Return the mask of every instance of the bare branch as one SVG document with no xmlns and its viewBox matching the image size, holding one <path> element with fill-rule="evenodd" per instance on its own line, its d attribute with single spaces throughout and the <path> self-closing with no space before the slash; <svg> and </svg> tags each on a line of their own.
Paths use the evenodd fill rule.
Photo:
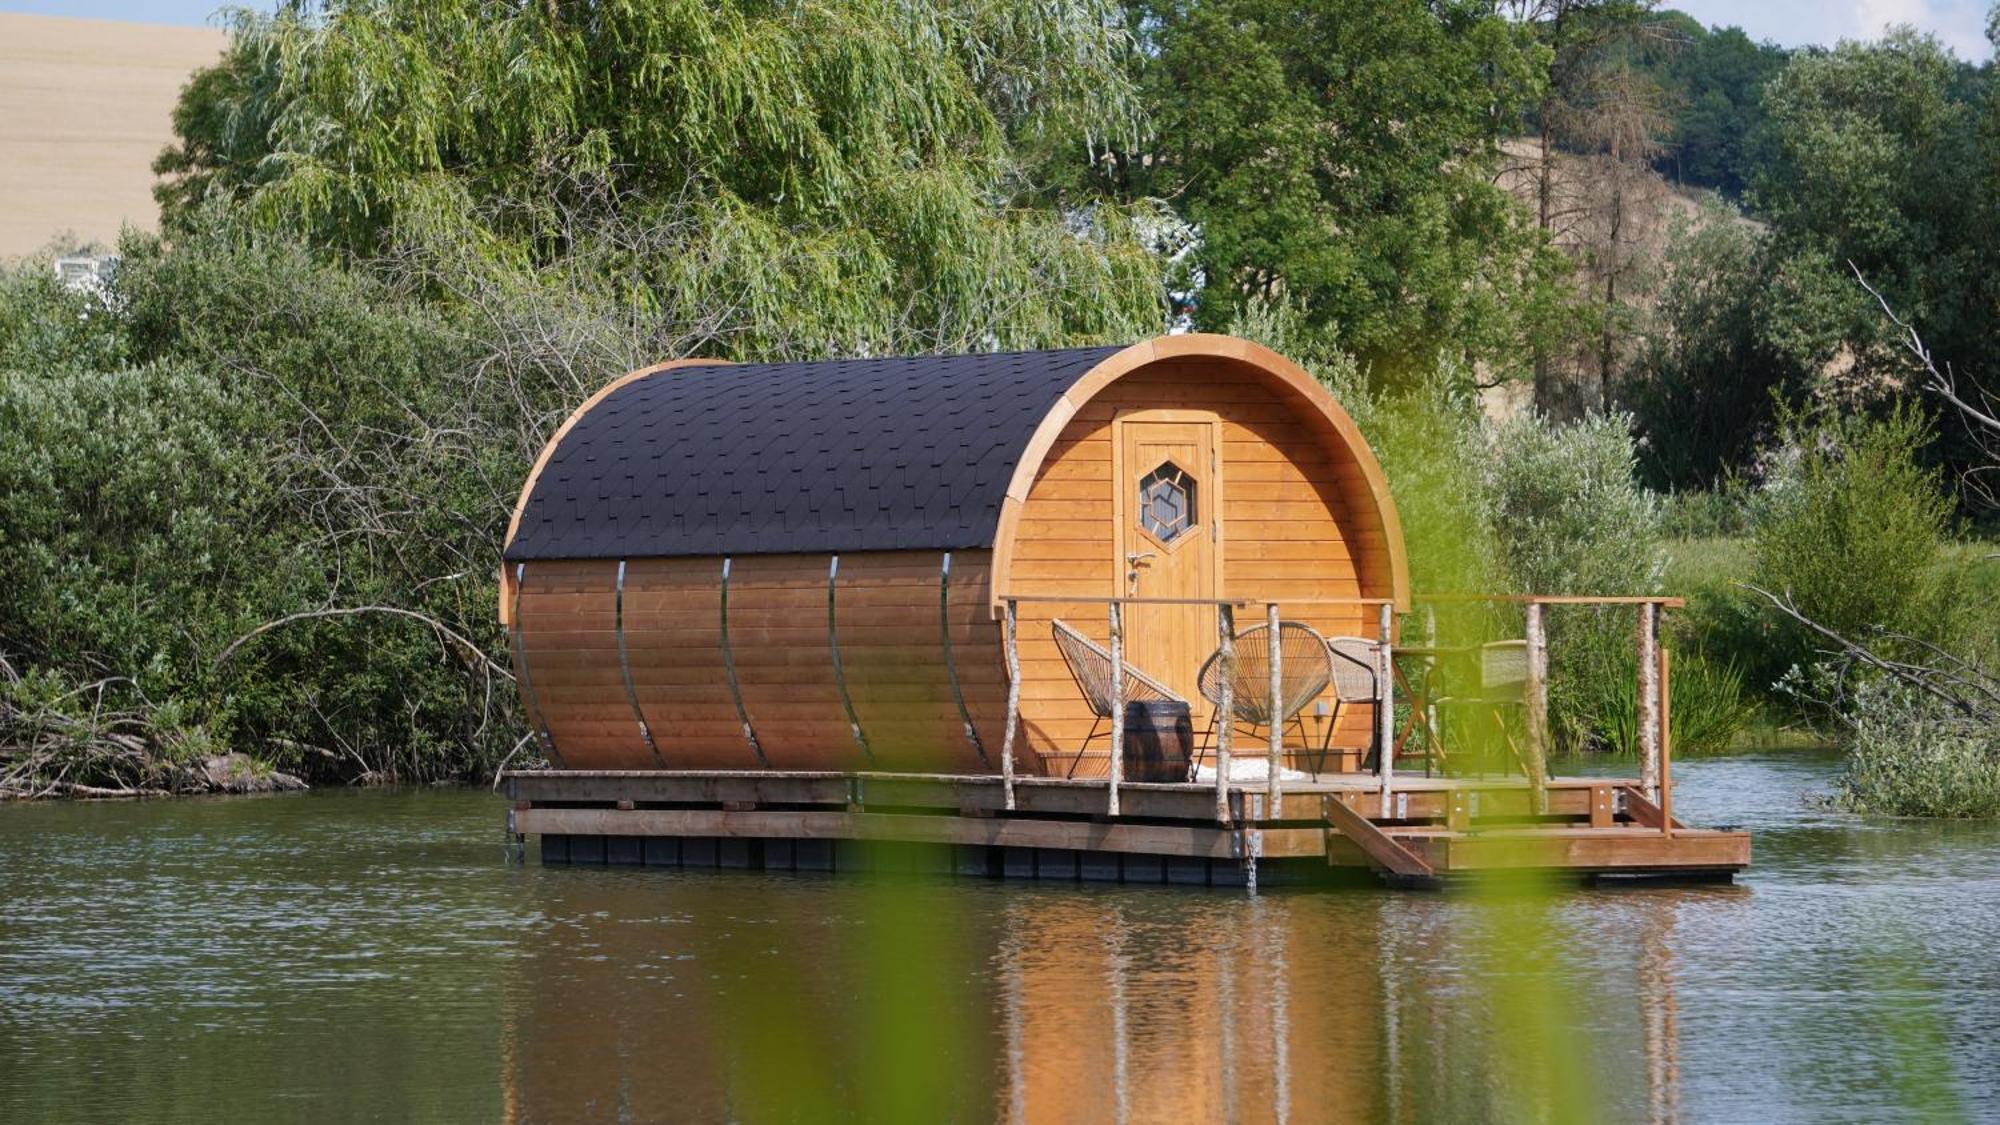
<svg viewBox="0 0 2000 1125">
<path fill-rule="evenodd" d="M 513 681 L 513 674 L 490 659 L 481 647 L 435 618 L 415 611 L 391 606 L 370 605 L 355 607 L 333 608 L 294 613 L 263 624 L 231 642 L 214 661 L 214 667 L 219 668 L 231 660 L 239 648 L 255 638 L 282 626 L 306 620 L 353 617 L 368 614 L 381 614 L 411 619 L 429 626 L 440 639 L 481 663 L 487 671 Z"/>
</svg>

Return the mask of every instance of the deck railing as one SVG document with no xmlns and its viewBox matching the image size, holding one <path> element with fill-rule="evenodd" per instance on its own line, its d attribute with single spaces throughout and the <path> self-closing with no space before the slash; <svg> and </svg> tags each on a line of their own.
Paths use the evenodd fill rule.
<svg viewBox="0 0 2000 1125">
<path fill-rule="evenodd" d="M 1394 818 L 1396 777 L 1395 664 L 1396 607 L 1392 599 L 1373 597 L 1208 599 L 1002 593 L 1004 647 L 1009 684 L 1001 763 L 1005 808 L 1015 809 L 1015 756 L 1021 722 L 1020 701 L 1019 611 L 1022 604 L 1102 605 L 1109 630 L 1111 728 L 1107 783 L 1107 815 L 1119 815 L 1123 767 L 1126 648 L 1125 609 L 1131 606 L 1208 607 L 1216 612 L 1220 699 L 1215 702 L 1215 816 L 1218 823 L 1229 824 L 1234 711 L 1236 611 L 1261 607 L 1271 638 L 1277 638 L 1283 609 L 1374 609 L 1376 616 L 1374 735 L 1381 818 Z M 1660 639 L 1662 611 L 1684 606 L 1684 599 L 1651 595 L 1623 596 L 1448 594 L 1423 598 L 1425 604 L 1474 603 L 1522 605 L 1527 665 L 1524 700 L 1527 749 L 1525 767 L 1534 813 L 1547 812 L 1548 690 L 1548 608 L 1553 607 L 1631 607 L 1636 609 L 1639 789 L 1659 808 L 1662 832 L 1672 834 L 1670 658 Z M 1281 820 L 1284 795 L 1283 646 L 1272 643 L 1269 659 L 1272 722 L 1268 723 L 1263 820 Z M 1427 723 L 1425 737 L 1439 738 L 1434 720 Z"/>
</svg>

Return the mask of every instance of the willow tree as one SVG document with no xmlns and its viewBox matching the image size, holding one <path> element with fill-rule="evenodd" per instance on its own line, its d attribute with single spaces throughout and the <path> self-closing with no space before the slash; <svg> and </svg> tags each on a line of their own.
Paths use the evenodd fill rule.
<svg viewBox="0 0 2000 1125">
<path fill-rule="evenodd" d="M 505 290 L 614 309 L 677 345 L 740 358 L 1048 344 L 1122 338 L 1154 330 L 1161 320 L 1159 273 L 1134 231 L 1132 211 L 1083 196 L 1035 206 L 1015 150 L 1130 129 L 1136 103 L 1123 67 L 1130 43 L 1115 12 L 1090 2 L 1021 6 L 1002 0 L 747 2 L 743 0 L 556 0 L 499 6 L 474 0 L 296 0 L 270 15 L 239 14 L 225 59 L 190 83 L 174 118 L 180 142 L 159 159 L 166 227 L 182 231 L 225 209 L 348 258 L 418 260 L 438 287 Z"/>
</svg>

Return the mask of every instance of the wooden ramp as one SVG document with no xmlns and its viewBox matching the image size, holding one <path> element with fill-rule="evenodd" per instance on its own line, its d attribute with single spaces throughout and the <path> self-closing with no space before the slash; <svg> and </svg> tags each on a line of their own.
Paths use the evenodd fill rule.
<svg viewBox="0 0 2000 1125">
<path fill-rule="evenodd" d="M 512 771 L 505 776 L 510 834 L 538 836 L 542 862 L 806 871 L 887 870 L 980 876 L 1240 886 L 1372 875 L 1394 886 L 1429 887 L 1490 873 L 1546 873 L 1577 877 L 1728 879 L 1749 863 L 1749 837 L 1742 831 L 1697 829 L 1668 818 L 1627 780 L 1551 778 L 1541 812 L 1522 779 L 1408 778 L 1386 798 L 1373 775 L 1322 775 L 1289 785 L 1276 811 L 1263 791 L 1229 790 L 1226 821 L 1218 819 L 1215 789 L 1205 785 L 1124 783 L 1117 817 L 1106 816 L 1105 781 L 1016 778 L 1011 810 L 1002 778 L 981 776 L 765 771 L 577 771 Z"/>
</svg>

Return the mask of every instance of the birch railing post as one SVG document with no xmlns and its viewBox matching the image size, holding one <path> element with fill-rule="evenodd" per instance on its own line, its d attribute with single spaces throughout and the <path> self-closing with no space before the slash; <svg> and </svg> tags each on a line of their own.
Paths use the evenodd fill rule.
<svg viewBox="0 0 2000 1125">
<path fill-rule="evenodd" d="M 1376 681 L 1377 697 L 1375 718 L 1378 749 L 1378 771 L 1380 782 L 1381 815 L 1385 818 L 1392 816 L 1395 754 L 1393 689 L 1394 675 L 1392 640 L 1395 607 L 1386 601 L 1379 609 Z"/>
<path fill-rule="evenodd" d="M 1269 652 L 1269 688 L 1270 710 L 1268 721 L 1267 791 L 1269 799 L 1269 819 L 1278 820 L 1282 811 L 1283 735 L 1285 710 L 1283 695 L 1282 649 L 1278 603 L 1267 603 L 1267 645 Z"/>
<path fill-rule="evenodd" d="M 1549 738 L 1548 721 L 1548 654 L 1544 603 L 1530 600 L 1525 607 L 1526 673 L 1525 696 L 1528 748 L 1528 768 L 1532 810 L 1537 816 L 1547 813 L 1546 763 Z"/>
<path fill-rule="evenodd" d="M 1235 630 L 1232 606 L 1225 603 L 1217 606 L 1220 661 L 1220 677 L 1219 701 L 1216 706 L 1216 816 L 1218 821 L 1227 824 L 1231 819 L 1228 798 L 1234 716 L 1236 663 L 1234 643 Z"/>
<path fill-rule="evenodd" d="M 1673 834 L 1671 761 L 1671 664 L 1669 651 L 1661 645 L 1658 657 L 1658 676 L 1660 696 L 1659 745 L 1660 755 L 1659 794 L 1657 803 L 1660 809 L 1662 833 L 1668 836 Z"/>
<path fill-rule="evenodd" d="M 1008 689 L 1006 719 L 1002 750 L 1002 773 L 1004 808 L 1010 812 L 1016 808 L 1014 785 L 1014 750 L 1019 719 L 1020 693 L 1020 664 L 1018 648 L 1018 608 L 1016 599 L 1008 598 L 1005 608 L 1005 642 Z"/>
<path fill-rule="evenodd" d="M 1641 763 L 1641 789 L 1649 799 L 1657 803 L 1659 798 L 1660 727 L 1658 641 L 1659 607 L 1657 603 L 1645 602 L 1639 606 L 1638 641 L 1638 712 L 1637 731 Z"/>
<path fill-rule="evenodd" d="M 1123 639 L 1122 604 L 1114 599 L 1109 605 L 1110 659 L 1112 670 L 1110 697 L 1111 709 L 1111 740 L 1108 779 L 1107 814 L 1115 818 L 1120 812 L 1119 788 L 1121 777 L 1124 742 L 1125 678 L 1123 660 Z"/>
</svg>

